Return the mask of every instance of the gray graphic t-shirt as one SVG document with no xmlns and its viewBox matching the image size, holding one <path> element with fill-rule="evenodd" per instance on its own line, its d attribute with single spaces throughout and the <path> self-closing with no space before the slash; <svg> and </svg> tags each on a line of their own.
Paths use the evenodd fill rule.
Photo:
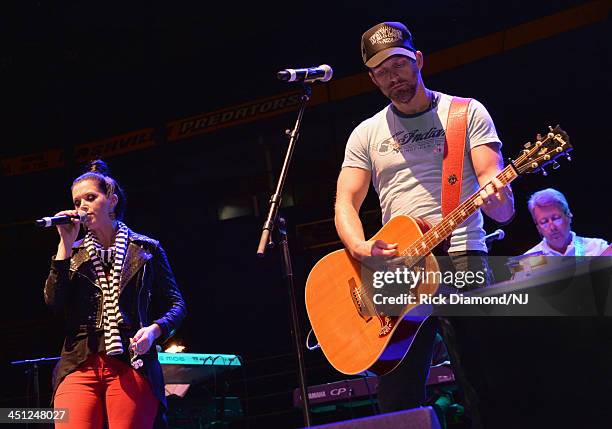
<svg viewBox="0 0 612 429">
<path fill-rule="evenodd" d="M 371 171 L 373 185 L 380 198 L 383 224 L 399 214 L 422 218 L 435 226 L 441 219 L 441 185 L 442 163 L 448 112 L 452 96 L 434 91 L 434 102 L 431 109 L 417 115 L 405 115 L 398 112 L 390 105 L 356 127 L 349 138 L 342 167 L 356 167 Z M 484 106 L 476 100 L 472 100 L 469 105 L 461 198 L 462 202 L 480 188 L 473 167 L 469 151 L 479 145 L 490 143 L 501 145 L 492 120 Z M 452 233 L 450 251 L 487 250 L 483 240 L 484 235 L 482 214 L 478 211 Z"/>
</svg>

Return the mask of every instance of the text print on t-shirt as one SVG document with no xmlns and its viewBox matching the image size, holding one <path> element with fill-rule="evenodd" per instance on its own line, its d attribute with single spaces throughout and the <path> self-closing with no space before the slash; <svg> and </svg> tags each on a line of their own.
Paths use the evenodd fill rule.
<svg viewBox="0 0 612 429">
<path fill-rule="evenodd" d="M 418 129 L 408 130 L 401 130 L 396 132 L 390 137 L 377 144 L 377 151 L 382 157 L 391 153 L 407 153 L 415 151 L 430 151 L 436 153 L 442 153 L 444 146 L 445 131 L 436 127 L 431 127 L 428 131 L 423 132 Z"/>
</svg>

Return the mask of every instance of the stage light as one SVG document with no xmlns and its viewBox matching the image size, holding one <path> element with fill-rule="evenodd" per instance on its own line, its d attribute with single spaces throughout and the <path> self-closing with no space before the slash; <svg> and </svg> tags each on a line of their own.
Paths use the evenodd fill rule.
<svg viewBox="0 0 612 429">
<path fill-rule="evenodd" d="M 167 353 L 180 353 L 184 351 L 185 350 L 185 346 L 173 344 L 172 345 L 168 347 L 165 351 Z"/>
</svg>

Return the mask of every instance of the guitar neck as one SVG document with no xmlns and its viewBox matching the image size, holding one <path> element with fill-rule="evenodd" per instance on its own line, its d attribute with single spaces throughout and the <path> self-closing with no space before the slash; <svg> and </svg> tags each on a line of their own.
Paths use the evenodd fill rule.
<svg viewBox="0 0 612 429">
<path fill-rule="evenodd" d="M 429 230 L 419 239 L 402 252 L 402 256 L 416 257 L 425 255 L 429 253 L 449 236 L 459 226 L 478 210 L 475 202 L 479 195 L 480 191 L 484 189 L 490 182 L 482 187 L 468 198 L 445 217 L 436 225 Z M 504 186 L 512 182 L 519 175 L 511 163 L 496 176 Z"/>
</svg>

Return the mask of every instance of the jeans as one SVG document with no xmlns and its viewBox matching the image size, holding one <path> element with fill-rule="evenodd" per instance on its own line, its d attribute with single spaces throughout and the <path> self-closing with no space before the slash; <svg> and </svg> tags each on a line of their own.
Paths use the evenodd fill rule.
<svg viewBox="0 0 612 429">
<path fill-rule="evenodd" d="M 68 423 L 57 423 L 55 427 L 66 428 L 81 428 L 102 429 L 107 419 L 109 429 L 148 429 L 152 428 L 156 415 L 159 402 L 153 394 L 148 382 L 130 366 L 126 363 L 101 353 L 90 355 L 87 360 L 61 382 L 56 391 L 54 402 L 54 408 L 68 408 Z"/>
<path fill-rule="evenodd" d="M 426 400 L 425 384 L 429 373 L 435 336 L 437 332 L 441 334 L 446 344 L 457 383 L 460 389 L 461 400 L 466 407 L 466 414 L 471 421 L 473 429 L 482 427 L 478 410 L 478 399 L 470 379 L 476 375 L 478 370 L 478 364 L 470 361 L 465 364 L 462 360 L 463 355 L 462 350 L 472 349 L 474 341 L 478 341 L 477 337 L 469 332 L 464 332 L 462 318 L 454 318 L 450 319 L 430 317 L 422 325 L 407 355 L 397 368 L 390 373 L 379 378 L 378 399 L 381 412 L 389 412 L 419 407 L 424 405 Z M 486 275 L 485 285 L 492 283 L 492 272 L 489 268 L 486 253 L 479 251 L 451 252 L 448 258 L 439 259 L 440 271 L 484 271 Z"/>
</svg>

